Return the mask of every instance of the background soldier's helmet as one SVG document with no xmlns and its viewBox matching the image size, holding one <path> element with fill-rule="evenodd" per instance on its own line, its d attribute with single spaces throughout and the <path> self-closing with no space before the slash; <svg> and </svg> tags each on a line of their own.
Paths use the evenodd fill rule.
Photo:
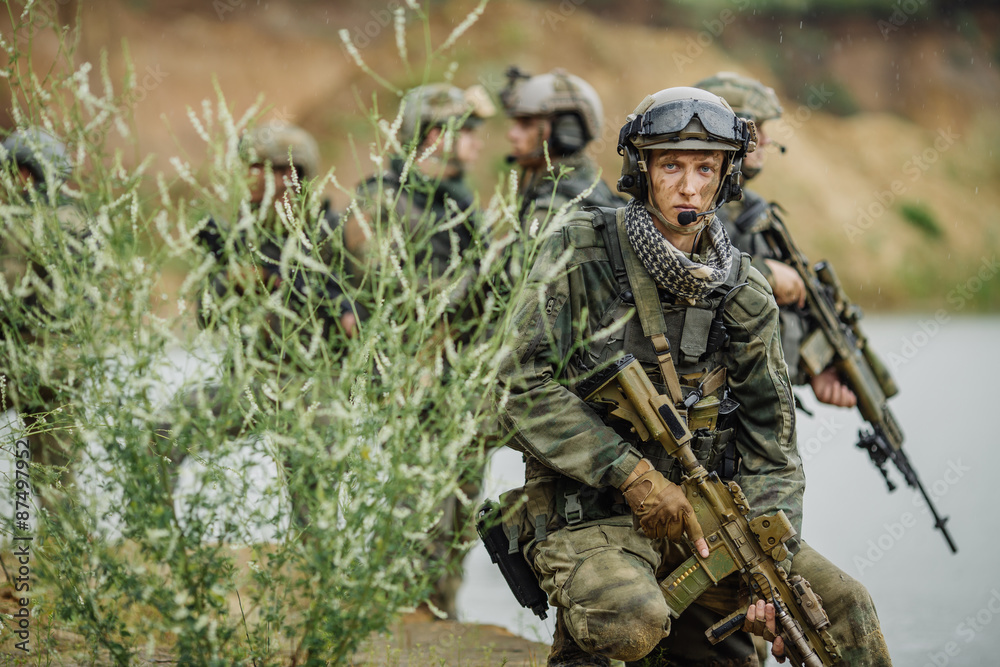
<svg viewBox="0 0 1000 667">
<path fill-rule="evenodd" d="M 743 157 L 756 148 L 756 130 L 753 122 L 738 117 L 724 99 L 701 89 L 683 87 L 662 90 L 645 98 L 628 117 L 619 134 L 618 151 L 623 157 L 621 177 L 618 182 L 618 189 L 642 200 L 648 198 L 648 185 L 644 164 L 651 149 L 702 150 L 722 150 L 725 158 L 722 169 L 723 177 L 716 200 L 716 205 L 742 198 L 740 169 Z"/>
<path fill-rule="evenodd" d="M 506 114 L 510 117 L 545 117 L 553 120 L 549 151 L 558 156 L 572 155 L 584 149 L 588 143 L 600 135 L 603 121 L 603 108 L 600 98 L 592 86 L 582 79 L 559 68 L 545 74 L 531 76 L 512 66 L 507 71 L 508 83 L 500 96 Z"/>
<path fill-rule="evenodd" d="M 496 113 L 495 106 L 483 87 L 475 85 L 465 90 L 446 84 L 427 84 L 407 91 L 401 103 L 403 117 L 400 132 L 401 143 L 408 144 L 414 142 L 421 143 L 431 129 L 453 123 L 456 129 L 475 126 Z"/>
<path fill-rule="evenodd" d="M 775 91 L 756 80 L 731 72 L 720 72 L 696 83 L 695 87 L 708 91 L 725 99 L 737 115 L 754 121 L 758 126 L 765 121 L 780 118 L 783 111 Z"/>
<path fill-rule="evenodd" d="M 241 150 L 248 165 L 269 162 L 273 168 L 291 166 L 297 168 L 300 178 L 307 179 L 315 177 L 319 170 L 319 151 L 317 143 L 310 133 L 299 127 L 277 121 L 269 121 L 261 124 L 247 131 L 241 142 Z"/>
<path fill-rule="evenodd" d="M 5 139 L 2 144 L 4 150 L 2 158 L 4 162 L 26 167 L 32 175 L 37 188 L 44 190 L 51 179 L 52 185 L 57 188 L 68 179 L 71 172 L 71 165 L 65 145 L 46 131 L 36 127 L 31 127 L 21 130 L 16 130 Z"/>
</svg>

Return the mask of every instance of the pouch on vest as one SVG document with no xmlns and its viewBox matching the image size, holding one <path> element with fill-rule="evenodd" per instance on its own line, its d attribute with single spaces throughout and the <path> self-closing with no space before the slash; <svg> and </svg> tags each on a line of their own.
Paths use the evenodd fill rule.
<svg viewBox="0 0 1000 667">
<path fill-rule="evenodd" d="M 520 527 L 524 517 L 523 488 L 518 488 L 502 495 L 500 504 L 487 499 L 478 511 L 476 524 L 477 530 L 492 560 L 499 568 L 510 589 L 521 606 L 531 609 L 541 619 L 546 619 L 548 606 L 547 597 L 539 586 L 537 577 L 525 558 L 520 547 Z M 501 507 L 506 501 L 509 505 L 513 498 L 517 499 L 506 513 Z"/>
</svg>

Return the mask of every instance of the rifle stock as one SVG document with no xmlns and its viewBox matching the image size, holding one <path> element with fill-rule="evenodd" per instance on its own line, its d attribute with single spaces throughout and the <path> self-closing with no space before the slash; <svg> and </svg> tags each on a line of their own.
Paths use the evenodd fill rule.
<svg viewBox="0 0 1000 667">
<path fill-rule="evenodd" d="M 859 324 L 862 317 L 861 309 L 848 298 L 832 266 L 824 261 L 812 266 L 798 248 L 772 204 L 771 225 L 759 230 L 777 258 L 795 269 L 805 285 L 808 315 L 817 325 L 803 342 L 801 349 L 802 362 L 811 375 L 817 375 L 832 364 L 844 382 L 856 395 L 860 414 L 870 427 L 859 431 L 858 447 L 866 451 L 886 482 L 889 492 L 897 487 L 890 479 L 886 466 L 890 460 L 902 475 L 907 484 L 920 492 L 932 514 L 936 529 L 940 530 L 952 552 L 956 554 L 957 548 L 946 527 L 947 517 L 940 516 L 903 449 L 904 435 L 886 401 L 899 391 L 888 370 L 871 347 Z"/>
<path fill-rule="evenodd" d="M 794 663 L 815 667 L 834 665 L 841 655 L 828 629 L 830 622 L 808 582 L 797 576 L 789 578 L 777 564 L 789 555 L 784 543 L 796 534 L 783 511 L 749 520 L 750 505 L 736 481 L 724 482 L 714 473 L 708 473 L 693 454 L 690 444 L 691 436 L 684 417 L 669 399 L 656 391 L 639 362 L 631 355 L 627 355 L 605 373 L 589 382 L 582 392 L 588 400 L 605 404 L 612 414 L 629 421 L 643 440 L 656 440 L 682 464 L 686 473 L 682 485 L 705 535 L 710 553 L 705 559 L 696 552 L 669 575 L 660 585 L 673 616 L 677 617 L 706 590 L 730 574 L 740 572 L 754 595 L 774 604 L 780 631 L 785 640 L 786 654 Z M 717 643 L 742 626 L 741 612 L 737 611 L 705 632 L 710 642 Z"/>
</svg>

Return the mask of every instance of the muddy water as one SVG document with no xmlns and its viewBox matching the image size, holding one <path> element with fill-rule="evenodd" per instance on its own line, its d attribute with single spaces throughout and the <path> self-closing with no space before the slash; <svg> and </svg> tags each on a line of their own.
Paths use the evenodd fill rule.
<svg viewBox="0 0 1000 667">
<path fill-rule="evenodd" d="M 1000 377 L 1000 317 L 963 318 L 944 312 L 936 321 L 934 316 L 869 317 L 865 325 L 870 338 L 887 362 L 902 391 L 890 403 L 904 431 L 908 455 L 941 512 L 951 518 L 947 524 L 960 550 L 952 556 L 917 494 L 905 486 L 894 469 L 889 476 L 901 487 L 891 494 L 865 453 L 854 447 L 860 422 L 854 412 L 818 407 L 808 388 L 798 394 L 816 416 L 798 414 L 798 436 L 808 480 L 803 534 L 814 547 L 868 587 L 876 603 L 894 663 L 906 667 L 1000 665 L 1000 507 L 997 490 L 1000 485 L 1000 402 L 997 384 Z M 467 579 L 459 598 L 462 620 L 496 623 L 535 640 L 549 641 L 553 617 L 544 622 L 518 606 L 484 551 L 477 547 L 467 559 Z M 487 491 L 495 498 L 498 492 L 519 484 L 522 468 L 518 455 L 506 450 L 493 458 Z"/>
</svg>

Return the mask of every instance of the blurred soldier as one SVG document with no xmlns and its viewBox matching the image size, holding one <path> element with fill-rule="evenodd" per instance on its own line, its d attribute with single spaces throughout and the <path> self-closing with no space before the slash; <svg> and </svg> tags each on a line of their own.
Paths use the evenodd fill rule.
<svg viewBox="0 0 1000 667">
<path fill-rule="evenodd" d="M 586 191 L 592 190 L 577 203 L 576 207 L 591 206 L 617 207 L 624 203 L 599 177 L 597 167 L 585 154 L 586 147 L 600 135 L 603 122 L 603 106 L 595 90 L 583 79 L 558 69 L 546 74 L 531 76 L 512 66 L 507 70 L 508 84 L 501 94 L 501 101 L 511 124 L 506 136 L 512 150 L 507 161 L 519 164 L 521 171 L 519 186 L 522 199 L 519 215 L 523 232 L 528 233 L 533 225 L 542 225 L 550 214 Z"/>
<path fill-rule="evenodd" d="M 337 346 L 337 336 L 354 336 L 359 317 L 344 293 L 334 263 L 334 234 L 340 234 L 339 218 L 324 200 L 314 220 L 297 192 L 319 173 L 319 150 L 314 138 L 302 128 L 272 121 L 255 126 L 241 138 L 240 151 L 247 168 L 249 214 L 255 217 L 255 225 L 239 231 L 229 221 L 209 220 L 197 239 L 217 260 L 208 285 L 210 308 L 199 308 L 199 325 L 206 328 L 225 327 L 231 319 L 254 321 L 276 294 L 281 308 L 267 308 L 259 329 L 241 328 L 259 359 L 286 373 L 307 371 L 293 353 L 292 337 L 313 338 L 319 325 L 326 345 Z M 189 445 L 239 434 L 244 427 L 243 415 L 235 406 L 248 386 L 237 383 L 231 374 L 233 359 L 225 358 L 227 374 L 221 381 L 177 397 L 183 404 L 171 423 L 159 424 L 155 446 L 172 462 L 171 476 L 187 454 Z M 298 529 L 308 525 L 307 499 L 293 489 L 291 498 L 294 524 Z M 309 474 L 309 460 L 297 463 L 291 459 L 299 453 L 283 451 L 285 471 Z M 282 262 L 289 243 L 298 243 L 301 253 L 319 262 Z M 295 312 L 295 319 L 284 316 L 283 309 Z M 312 403 L 316 397 L 301 397 L 303 404 Z M 294 488 L 309 488 L 311 483 L 307 481 Z M 207 429 L 196 436 L 191 429 Z"/>
<path fill-rule="evenodd" d="M 260 222 L 252 235 L 240 234 L 232 247 L 239 255 L 240 262 L 229 263 L 225 233 L 213 218 L 199 234 L 199 239 L 215 256 L 223 270 L 215 276 L 215 287 L 220 296 L 234 287 L 239 291 L 248 286 L 248 281 L 262 283 L 273 293 L 288 279 L 292 306 L 306 307 L 306 280 L 318 281 L 323 296 L 318 315 L 328 327 L 338 321 L 347 336 L 353 335 L 357 321 L 352 305 L 345 297 L 331 265 L 333 252 L 332 235 L 339 232 L 340 218 L 332 209 L 329 200 L 322 201 L 314 237 L 310 239 L 313 251 L 331 271 L 325 275 L 315 276 L 300 268 L 290 277 L 281 276 L 279 270 L 283 248 L 292 232 L 292 226 L 286 219 L 294 213 L 291 203 L 294 194 L 293 187 L 317 177 L 319 169 L 319 151 L 315 139 L 300 127 L 271 121 L 257 126 L 246 133 L 241 142 L 241 151 L 248 166 L 249 201 L 251 212 L 258 216 Z M 248 241 L 259 250 L 252 261 L 247 261 L 253 256 Z"/>
<path fill-rule="evenodd" d="M 704 558 L 709 552 L 696 517 L 679 486 L 680 468 L 657 441 L 642 442 L 632 428 L 600 405 L 584 403 L 578 384 L 590 371 L 626 353 L 635 355 L 657 388 L 680 406 L 694 392 L 719 410 L 696 430 L 696 455 L 709 470 L 739 483 L 757 515 L 781 510 L 800 531 L 804 478 L 795 442 L 794 409 L 779 338 L 777 307 L 765 279 L 734 249 L 714 213 L 718 206 L 739 196 L 740 162 L 756 143 L 752 124 L 738 118 L 720 97 L 694 88 L 670 88 L 647 97 L 631 114 L 620 135 L 623 164 L 619 188 L 634 196 L 626 206 L 573 216 L 559 234 L 548 235 L 532 271 L 540 289 L 526 291 L 518 304 L 512 329 L 514 350 L 498 374 L 507 395 L 500 419 L 526 460 L 525 555 L 576 644 L 592 655 L 636 665 L 756 665 L 758 660 L 749 641 L 722 655 L 695 633 L 746 603 L 737 577 L 723 579 L 674 621 L 658 582 L 697 548 Z M 813 588 L 838 609 L 854 601 L 868 624 L 847 655 L 866 655 L 859 664 L 889 664 L 870 598 L 848 598 L 832 573 Z M 792 571 L 813 554 L 804 543 L 792 541 Z M 549 665 L 601 665 L 602 661 L 550 656 Z M 570 269 L 549 276 L 549 268 L 562 262 Z"/>
<path fill-rule="evenodd" d="M 46 326 L 47 318 L 58 317 L 43 296 L 55 279 L 61 285 L 80 283 L 70 275 L 51 275 L 66 266 L 68 258 L 81 254 L 84 222 L 78 210 L 61 197 L 59 190 L 71 174 L 70 162 L 64 145 L 43 129 L 32 127 L 12 132 L 3 143 L 2 166 L 12 178 L 13 191 L 6 186 L 0 193 L 7 205 L 0 233 L 0 269 L 3 281 L 0 306 L 0 340 L 7 342 L 0 354 L 0 375 L 5 376 L 6 410 L 12 407 L 22 417 L 28 433 L 31 458 L 35 463 L 67 469 L 59 480 L 63 487 L 71 486 L 73 479 L 64 437 L 58 433 L 68 422 L 67 412 L 59 419 L 53 411 L 65 409 L 69 400 L 67 364 L 72 360 L 65 343 L 55 339 L 57 328 Z M 54 346 L 62 351 L 51 366 L 38 363 L 38 359 L 47 359 Z M 42 495 L 43 507 L 52 508 L 37 478 L 32 483 Z M 31 220 L 42 221 L 41 231 L 35 230 Z M 39 236 L 47 237 L 43 245 L 39 243 Z"/>
<path fill-rule="evenodd" d="M 465 174 L 477 162 L 483 143 L 477 131 L 483 120 L 496 114 L 493 103 L 480 85 L 465 90 L 440 82 L 408 90 L 401 103 L 400 145 L 412 158 L 400 153 L 391 157 L 386 171 L 365 181 L 359 188 L 359 210 L 368 220 L 369 228 L 384 230 L 394 225 L 408 244 L 411 264 L 406 271 L 418 277 L 418 289 L 435 292 L 437 279 L 455 281 L 445 273 L 454 262 L 453 253 L 483 252 L 476 234 L 479 217 Z M 461 584 L 464 553 L 458 542 L 468 543 L 476 536 L 471 521 L 473 507 L 452 496 L 441 506 L 442 517 L 435 530 L 430 556 L 431 567 L 442 568 L 429 601 L 450 618 L 457 618 L 456 595 Z M 462 319 L 469 315 L 465 305 L 476 297 L 471 292 L 473 276 L 470 272 L 452 292 L 444 324 L 459 344 L 464 340 Z M 367 254 L 368 241 L 353 218 L 346 223 L 348 249 L 356 253 L 369 271 L 375 260 Z M 462 493 L 472 502 L 479 493 L 482 470 L 469 470 L 461 479 Z M 457 245 L 453 250 L 452 235 L 457 236 Z M 449 222 L 464 217 L 456 226 Z"/>
<path fill-rule="evenodd" d="M 776 301 L 781 308 L 781 333 L 783 350 L 792 383 L 798 385 L 809 383 L 819 401 L 840 407 L 854 407 L 857 398 L 838 378 L 832 366 L 819 375 L 811 376 L 799 365 L 799 348 L 806 331 L 800 308 L 805 305 L 805 287 L 798 273 L 791 267 L 774 258 L 773 252 L 759 232 L 770 224 L 774 206 L 754 192 L 745 189 L 743 199 L 726 204 L 718 213 L 735 247 L 752 255 L 752 264 L 769 281 Z M 752 120 L 758 125 L 759 149 L 746 157 L 743 169 L 744 177 L 749 181 L 760 173 L 773 146 L 777 146 L 768 136 L 768 121 L 781 119 L 782 108 L 774 90 L 753 79 L 730 72 L 722 72 L 696 83 L 695 87 L 707 90 L 726 99 L 739 116 Z"/>
<path fill-rule="evenodd" d="M 465 174 L 478 160 L 483 144 L 478 128 L 485 119 L 495 114 L 494 105 L 480 85 L 465 90 L 446 84 L 429 84 L 409 90 L 401 101 L 402 120 L 398 138 L 403 151 L 413 151 L 412 164 L 405 154 L 392 155 L 384 171 L 362 183 L 359 189 L 359 205 L 363 215 L 384 228 L 388 225 L 399 225 L 406 240 L 420 245 L 411 261 L 423 277 L 419 280 L 424 288 L 443 275 L 452 259 L 451 232 L 458 235 L 458 253 L 463 254 L 473 245 L 478 215 L 474 208 L 474 196 Z M 368 268 L 373 268 L 366 248 L 368 240 L 355 220 L 345 222 L 346 246 Z M 451 229 L 438 229 L 444 222 L 466 215 L 465 221 Z M 463 301 L 467 294 L 467 285 L 455 291 L 451 299 L 454 304 Z"/>
</svg>

